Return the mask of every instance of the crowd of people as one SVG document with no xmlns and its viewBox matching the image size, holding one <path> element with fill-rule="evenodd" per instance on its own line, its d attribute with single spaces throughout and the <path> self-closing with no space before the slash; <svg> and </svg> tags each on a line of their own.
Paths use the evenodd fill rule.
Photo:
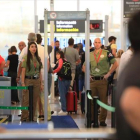
<svg viewBox="0 0 140 140">
<path fill-rule="evenodd" d="M 42 41 L 42 37 L 40 34 L 30 33 L 28 35 L 28 42 L 27 47 L 25 42 L 22 41 L 18 43 L 18 47 L 21 53 L 17 54 L 17 48 L 13 45 L 8 51 L 8 55 L 5 60 L 1 56 L 1 75 L 11 77 L 11 86 L 26 86 L 33 85 L 33 95 L 34 93 L 33 102 L 33 107 L 34 105 L 33 111 L 34 121 L 37 121 L 36 110 L 38 110 L 39 114 L 38 118 L 44 118 L 44 106 L 42 102 L 44 101 L 44 48 L 45 47 L 41 46 Z M 59 91 L 60 98 L 61 104 L 61 111 L 56 115 L 63 115 L 67 115 L 66 100 L 66 95 L 68 91 L 72 91 L 75 83 L 76 87 L 76 91 L 78 95 L 78 103 L 81 104 L 81 94 L 84 90 L 85 80 L 85 52 L 83 48 L 83 43 L 74 44 L 74 39 L 70 38 L 68 42 L 68 46 L 63 49 L 60 48 L 60 43 L 57 39 L 55 42 L 54 55 L 54 60 L 55 66 L 53 69 L 50 64 L 50 54 L 53 48 L 52 46 L 48 46 L 48 52 L 49 56 L 47 66 L 48 64 L 48 95 L 51 95 L 51 90 L 52 74 L 57 73 L 58 77 L 57 82 L 58 80 L 58 85 L 56 85 Z M 119 70 L 119 68 L 121 72 L 121 67 L 116 68 L 121 62 L 120 58 L 123 53 L 123 50 L 117 50 L 116 37 L 110 36 L 108 40 L 110 45 L 104 46 L 101 42 L 100 38 L 96 38 L 93 43 L 94 47 L 92 47 L 92 42 L 93 41 L 89 40 L 90 47 L 90 87 L 92 91 L 92 97 L 98 95 L 101 101 L 107 104 L 107 100 L 108 84 L 110 84 L 117 81 Z M 28 90 L 19 91 L 15 90 L 11 90 L 11 104 L 17 104 L 20 102 L 22 106 L 29 106 L 29 94 Z M 63 65 L 66 61 L 70 63 L 71 72 L 71 76 L 67 77 L 62 76 L 62 70 Z M 101 107 L 101 113 L 99 119 L 101 127 L 108 125 L 105 123 L 107 115 L 107 111 Z M 21 121 L 24 122 L 29 121 L 29 114 L 27 110 L 23 110 L 21 116 Z M 92 107 L 92 122 L 94 122 L 93 113 L 93 104 Z M 131 46 L 130 48 L 128 51 L 131 51 Z M 4 69 L 4 74 L 2 73 Z M 38 104 L 38 109 L 36 108 Z M 55 115 L 57 114 L 53 114 L 51 115 Z M 50 115 L 50 108 L 49 113 Z"/>
</svg>

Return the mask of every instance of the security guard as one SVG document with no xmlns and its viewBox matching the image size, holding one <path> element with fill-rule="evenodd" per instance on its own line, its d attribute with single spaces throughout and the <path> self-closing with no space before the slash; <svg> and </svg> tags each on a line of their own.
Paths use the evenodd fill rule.
<svg viewBox="0 0 140 140">
<path fill-rule="evenodd" d="M 102 46 L 100 38 L 96 38 L 94 41 L 95 50 L 92 52 L 90 52 L 90 87 L 92 91 L 92 97 L 98 95 L 100 99 L 103 103 L 107 104 L 107 90 L 108 82 L 107 80 L 110 75 L 114 72 L 118 65 L 115 59 L 112 54 L 108 51 L 106 50 L 102 50 L 101 47 Z M 107 115 L 107 110 L 101 108 L 101 113 L 99 117 L 100 125 L 101 126 L 107 126 L 107 124 L 105 122 Z M 93 103 L 91 109 L 92 116 L 92 120 L 94 120 L 93 115 Z M 110 63 L 114 65 L 112 67 L 110 70 Z M 83 65 L 83 69 L 85 72 L 85 65 Z"/>
<path fill-rule="evenodd" d="M 36 42 L 30 42 L 28 45 L 28 54 L 23 57 L 22 66 L 22 74 L 21 81 L 22 86 L 26 86 L 33 85 L 33 116 L 35 123 L 37 120 L 35 118 L 35 114 L 37 103 L 37 99 L 38 99 L 40 94 L 43 89 L 42 80 L 42 72 L 41 74 L 42 63 L 40 57 L 38 55 L 38 51 Z M 27 90 L 23 90 L 22 99 L 22 106 L 29 106 L 29 91 Z M 24 122 L 28 122 L 29 120 L 29 114 L 27 110 L 23 110 L 21 116 L 21 121 Z"/>
</svg>

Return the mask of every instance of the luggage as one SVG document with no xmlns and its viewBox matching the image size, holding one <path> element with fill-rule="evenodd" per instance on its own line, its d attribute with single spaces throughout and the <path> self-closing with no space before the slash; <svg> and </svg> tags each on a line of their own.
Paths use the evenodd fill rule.
<svg viewBox="0 0 140 140">
<path fill-rule="evenodd" d="M 72 87 L 73 91 L 75 91 L 77 93 L 77 97 L 79 100 L 79 93 L 78 95 L 79 91 L 79 80 L 75 79 L 77 78 L 75 76 L 74 84 L 73 85 L 73 89 Z"/>
<path fill-rule="evenodd" d="M 81 111 L 83 115 L 85 112 L 85 92 L 82 92 L 81 95 Z"/>
<path fill-rule="evenodd" d="M 67 100 L 67 112 L 70 113 L 75 112 L 76 115 L 77 113 L 77 93 L 74 91 L 68 91 L 66 98 Z"/>
</svg>

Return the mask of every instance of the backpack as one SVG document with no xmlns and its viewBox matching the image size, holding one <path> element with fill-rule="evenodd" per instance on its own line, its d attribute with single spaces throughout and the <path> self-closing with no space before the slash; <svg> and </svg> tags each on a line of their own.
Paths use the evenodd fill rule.
<svg viewBox="0 0 140 140">
<path fill-rule="evenodd" d="M 111 45 L 113 44 L 111 44 L 109 45 L 104 47 L 104 49 L 110 51 L 108 52 L 112 53 Z"/>
<path fill-rule="evenodd" d="M 57 74 L 58 76 L 64 79 L 68 80 L 72 80 L 71 73 L 71 66 L 70 62 L 67 61 L 63 59 L 63 64 L 61 69 Z"/>
</svg>

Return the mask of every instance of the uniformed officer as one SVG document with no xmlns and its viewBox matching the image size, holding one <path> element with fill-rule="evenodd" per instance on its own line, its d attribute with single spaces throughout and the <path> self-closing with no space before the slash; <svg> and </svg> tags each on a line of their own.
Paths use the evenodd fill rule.
<svg viewBox="0 0 140 140">
<path fill-rule="evenodd" d="M 34 42 L 30 42 L 28 45 L 28 51 L 27 55 L 24 56 L 22 63 L 22 82 L 22 86 L 26 86 L 33 85 L 33 116 L 35 119 L 35 114 L 37 102 L 37 98 L 38 99 L 41 92 L 43 88 L 42 85 L 42 76 L 41 72 L 42 64 L 40 57 L 39 58 L 38 53 L 37 44 Z M 23 90 L 23 94 L 22 95 L 23 98 L 22 102 L 22 106 L 29 106 L 29 91 L 25 90 Z M 21 121 L 24 122 L 26 121 L 27 123 L 29 120 L 29 114 L 27 110 L 23 110 L 21 116 Z M 36 120 L 34 119 L 34 121 L 38 121 Z"/>
<path fill-rule="evenodd" d="M 109 51 L 101 49 L 101 45 L 102 46 L 100 38 L 96 38 L 94 41 L 95 50 L 92 52 L 90 52 L 90 87 L 92 91 L 92 97 L 98 95 L 100 99 L 103 103 L 107 104 L 107 90 L 108 82 L 107 80 L 110 75 L 114 72 L 118 65 L 115 59 L 111 53 Z M 106 126 L 107 124 L 105 122 L 107 115 L 107 110 L 101 108 L 101 113 L 99 117 L 100 125 L 102 126 Z M 92 116 L 92 120 L 94 120 L 93 115 L 93 103 L 91 109 Z M 110 70 L 110 63 L 114 65 L 112 67 Z M 85 66 L 83 66 L 83 70 L 85 71 Z"/>
</svg>

